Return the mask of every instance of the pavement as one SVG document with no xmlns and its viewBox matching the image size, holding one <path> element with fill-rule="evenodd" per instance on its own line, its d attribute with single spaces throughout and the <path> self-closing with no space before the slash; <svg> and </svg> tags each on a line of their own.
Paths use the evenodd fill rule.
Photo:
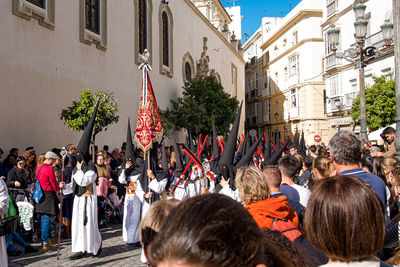
<svg viewBox="0 0 400 267">
<path fill-rule="evenodd" d="M 100 230 L 103 242 L 102 254 L 97 257 L 89 257 L 73 261 L 69 260 L 68 257 L 72 255 L 71 248 L 71 239 L 61 239 L 61 247 L 59 260 L 57 260 L 57 249 L 50 249 L 46 251 L 26 254 L 22 253 L 21 255 L 8 258 L 9 262 L 9 266 L 38 266 L 42 267 L 57 266 L 112 266 L 116 267 L 129 266 L 146 266 L 140 262 L 141 247 L 133 245 L 127 245 L 122 239 L 122 224 L 114 224 L 106 228 Z M 36 248 L 40 248 L 40 243 L 33 243 L 32 246 Z M 22 247 L 18 247 L 18 249 L 23 251 Z M 55 244 L 57 240 L 53 240 Z"/>
</svg>

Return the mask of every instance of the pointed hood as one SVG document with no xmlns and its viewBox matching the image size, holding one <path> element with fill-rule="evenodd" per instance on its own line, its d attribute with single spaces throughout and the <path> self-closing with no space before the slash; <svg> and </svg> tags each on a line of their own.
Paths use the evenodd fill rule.
<svg viewBox="0 0 400 267">
<path fill-rule="evenodd" d="M 243 141 L 242 139 L 242 143 L 238 152 L 235 157 L 234 164 L 235 165 L 237 164 L 246 152 L 245 153 L 246 149 L 246 145 L 248 137 L 245 137 Z"/>
<path fill-rule="evenodd" d="M 271 156 L 271 144 L 270 135 L 268 134 L 266 134 L 266 138 L 267 138 L 265 146 L 264 159 L 264 165 L 267 165 L 267 163 L 269 159 Z"/>
<path fill-rule="evenodd" d="M 253 155 L 257 149 L 257 145 L 258 147 L 262 139 L 262 135 L 260 135 L 257 140 L 257 141 L 254 142 L 246 153 L 239 161 L 235 166 L 235 169 L 239 169 L 240 167 L 248 164 L 251 160 L 253 156 Z"/>
<path fill-rule="evenodd" d="M 235 151 L 236 149 L 236 145 L 239 128 L 240 123 L 240 119 L 242 107 L 243 102 L 242 102 L 237 113 L 236 117 L 228 137 L 225 145 L 223 153 L 219 161 L 220 166 L 227 165 L 233 165 Z"/>
<path fill-rule="evenodd" d="M 128 118 L 127 135 L 126 142 L 126 146 L 125 159 L 133 159 L 134 157 L 133 145 L 132 141 L 132 137 L 130 123 L 130 119 Z"/>
<path fill-rule="evenodd" d="M 215 125 L 215 121 L 213 118 L 213 123 L 212 128 L 213 126 L 212 144 L 212 151 L 213 159 L 217 159 L 219 155 L 219 148 L 217 140 L 217 133 Z"/>
<path fill-rule="evenodd" d="M 78 154 L 77 159 L 78 163 L 79 162 L 83 160 L 88 163 L 90 160 L 90 145 L 96 117 L 100 100 L 98 100 L 98 101 L 93 112 L 91 117 L 78 144 L 76 148 Z"/>
<path fill-rule="evenodd" d="M 278 150 L 274 153 L 273 154 L 267 161 L 267 165 L 276 165 L 277 162 L 280 158 L 287 145 L 287 143 L 285 143 L 280 149 L 276 149 Z"/>
<path fill-rule="evenodd" d="M 192 136 L 190 130 L 189 132 L 189 143 L 188 148 L 194 153 L 196 152 L 195 149 Z"/>
<path fill-rule="evenodd" d="M 296 131 L 294 138 L 293 144 L 296 145 L 297 149 L 299 145 L 299 134 L 297 130 Z"/>
<path fill-rule="evenodd" d="M 243 153 L 248 153 L 246 152 L 250 149 L 252 141 L 252 137 L 250 136 L 249 135 L 246 139 L 245 147 Z"/>
<path fill-rule="evenodd" d="M 304 131 L 302 130 L 300 141 L 299 146 L 299 153 L 304 154 L 305 154 L 307 149 L 306 150 L 304 135 Z"/>
<path fill-rule="evenodd" d="M 277 151 L 281 148 L 280 139 L 280 132 L 278 132 L 280 131 L 276 132 L 275 139 L 275 144 Z"/>
<path fill-rule="evenodd" d="M 170 170 L 169 169 L 168 164 L 168 160 L 166 152 L 165 145 L 163 145 L 162 147 L 161 154 L 162 152 L 161 158 L 162 156 L 162 168 L 166 171 Z"/>
<path fill-rule="evenodd" d="M 176 160 L 176 164 L 175 169 L 173 173 L 174 176 L 176 177 L 180 177 L 184 170 L 184 168 L 180 152 L 179 148 L 175 140 L 173 144 L 173 145 L 175 153 Z"/>
</svg>

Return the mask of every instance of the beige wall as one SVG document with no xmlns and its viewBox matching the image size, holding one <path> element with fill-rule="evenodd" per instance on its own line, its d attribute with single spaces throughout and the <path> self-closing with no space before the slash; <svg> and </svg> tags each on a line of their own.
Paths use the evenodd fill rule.
<svg viewBox="0 0 400 267">
<path fill-rule="evenodd" d="M 0 1 L 0 50 L 0 77 L 1 81 L 0 118 L 2 126 L 0 132 L 0 147 L 6 150 L 14 146 L 24 149 L 27 145 L 34 145 L 39 153 L 51 148 L 78 142 L 81 133 L 74 133 L 59 120 L 60 111 L 78 97 L 78 93 L 87 88 L 94 90 L 112 90 L 118 100 L 120 118 L 119 123 L 109 126 L 107 132 L 98 134 L 96 141 L 98 145 L 108 144 L 112 147 L 119 147 L 126 137 L 126 125 L 128 116 L 135 123 L 140 95 L 141 73 L 135 64 L 134 5 L 132 0 L 107 1 L 107 51 L 102 51 L 93 46 L 87 45 L 79 41 L 79 1 L 57 1 L 55 13 L 55 29 L 51 30 L 39 25 L 36 19 L 29 21 L 12 14 L 11 1 Z M 222 84 L 227 92 L 232 93 L 232 82 L 231 67 L 233 63 L 237 67 L 238 77 L 237 96 L 239 100 L 244 99 L 244 62 L 228 45 L 190 6 L 190 1 L 168 1 L 173 17 L 173 60 L 174 68 L 173 78 L 159 74 L 159 41 L 158 37 L 159 23 L 158 13 L 160 1 L 153 1 L 152 22 L 152 65 L 153 69 L 150 74 L 159 107 L 164 108 L 168 106 L 170 98 L 180 97 L 183 85 L 182 70 L 182 59 L 188 51 L 197 63 L 203 48 L 203 37 L 208 37 L 208 54 L 210 58 L 210 69 L 215 69 L 220 75 Z M 244 123 L 244 110 L 241 117 Z"/>
</svg>

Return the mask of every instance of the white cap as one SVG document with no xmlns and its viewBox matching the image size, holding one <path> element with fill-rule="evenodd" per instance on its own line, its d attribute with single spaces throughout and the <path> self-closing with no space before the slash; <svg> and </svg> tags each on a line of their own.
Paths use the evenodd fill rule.
<svg viewBox="0 0 400 267">
<path fill-rule="evenodd" d="M 59 156 L 53 152 L 52 151 L 48 151 L 47 153 L 46 151 L 45 158 L 48 159 L 59 159 Z"/>
</svg>

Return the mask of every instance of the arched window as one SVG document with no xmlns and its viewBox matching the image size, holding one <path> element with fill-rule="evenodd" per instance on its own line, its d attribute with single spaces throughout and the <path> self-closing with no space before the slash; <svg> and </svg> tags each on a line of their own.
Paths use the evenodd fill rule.
<svg viewBox="0 0 400 267">
<path fill-rule="evenodd" d="M 182 69 L 183 83 L 186 83 L 189 79 L 194 78 L 195 74 L 195 68 L 194 61 L 189 52 L 188 52 L 184 55 L 182 63 Z"/>
<path fill-rule="evenodd" d="M 136 64 L 142 64 L 142 60 L 141 56 L 146 48 L 150 54 L 149 62 L 151 65 L 153 56 L 152 53 L 152 44 L 151 40 L 152 32 L 152 23 L 151 25 L 152 17 L 151 19 L 152 13 L 152 0 L 134 0 L 135 10 L 135 60 Z"/>
<path fill-rule="evenodd" d="M 166 12 L 164 10 L 162 13 L 162 42 L 163 48 L 162 46 L 163 54 L 163 65 L 169 67 L 169 27 L 168 16 Z"/>
<path fill-rule="evenodd" d="M 160 74 L 165 75 L 171 78 L 173 75 L 173 19 L 171 11 L 168 5 L 160 3 L 159 16 L 159 42 L 160 48 L 159 46 L 160 66 Z"/>
<path fill-rule="evenodd" d="M 147 5 L 146 0 L 140 0 L 138 1 L 139 11 L 139 53 L 142 54 L 145 48 L 146 49 L 147 47 Z"/>
</svg>

